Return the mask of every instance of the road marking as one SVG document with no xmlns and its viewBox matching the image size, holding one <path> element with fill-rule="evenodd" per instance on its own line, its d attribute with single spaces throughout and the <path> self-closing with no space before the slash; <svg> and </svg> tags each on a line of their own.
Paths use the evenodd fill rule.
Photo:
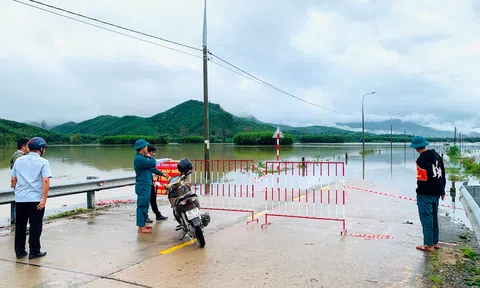
<svg viewBox="0 0 480 288">
<path fill-rule="evenodd" d="M 263 210 L 265 211 L 262 211 L 258 213 L 254 214 L 254 218 L 258 218 L 256 217 L 263 215 L 269 211 L 267 210 Z"/>
<path fill-rule="evenodd" d="M 293 201 L 298 201 L 299 199 L 303 199 L 307 196 L 306 195 L 302 195 L 302 196 L 294 198 Z M 322 187 L 321 190 L 325 190 L 329 188 L 329 185 Z"/>
<path fill-rule="evenodd" d="M 254 214 L 254 218 L 258 218 L 258 217 L 263 215 L 269 212 L 267 211 L 269 210 L 265 210 L 263 211 L 262 211 L 258 213 Z M 325 190 L 329 188 L 329 185 L 322 187 L 321 190 Z M 301 199 L 305 198 L 305 195 L 303 195 L 299 198 Z M 298 197 L 293 200 L 294 201 L 298 201 L 299 199 Z"/>
<path fill-rule="evenodd" d="M 181 244 L 177 245 L 165 250 L 159 252 L 160 255 L 164 255 L 175 251 L 187 246 L 192 245 L 190 244 L 196 243 L 196 239 L 194 239 L 187 242 L 185 242 Z"/>
<path fill-rule="evenodd" d="M 190 244 L 196 243 L 196 239 L 194 239 L 187 242 L 177 245 L 165 250 L 159 252 L 160 255 L 164 255 L 175 251 L 187 246 L 192 245 Z M 269 210 L 265 210 L 258 213 L 254 214 L 254 218 L 258 218 L 258 217 L 263 215 L 267 213 L 268 211 Z M 324 190 L 327 189 L 329 187 L 328 185 L 320 189 Z M 301 199 L 305 198 L 305 195 L 302 195 L 300 198 Z M 300 199 L 298 197 L 293 200 L 296 201 Z"/>
</svg>

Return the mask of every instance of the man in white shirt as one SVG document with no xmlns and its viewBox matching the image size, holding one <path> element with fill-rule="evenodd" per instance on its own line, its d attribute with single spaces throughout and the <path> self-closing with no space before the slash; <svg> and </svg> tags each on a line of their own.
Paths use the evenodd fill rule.
<svg viewBox="0 0 480 288">
<path fill-rule="evenodd" d="M 29 242 L 30 251 L 29 255 L 29 259 L 34 259 L 45 256 L 46 252 L 40 252 L 40 237 L 42 232 L 43 218 L 50 185 L 51 171 L 48 159 L 42 158 L 48 143 L 43 138 L 35 137 L 28 142 L 28 146 L 30 150 L 29 154 L 19 158 L 15 162 L 11 174 L 11 182 L 15 193 L 16 215 L 15 240 L 15 252 L 18 259 L 25 257 L 27 253 L 25 249 L 27 221 L 30 223 Z"/>
</svg>

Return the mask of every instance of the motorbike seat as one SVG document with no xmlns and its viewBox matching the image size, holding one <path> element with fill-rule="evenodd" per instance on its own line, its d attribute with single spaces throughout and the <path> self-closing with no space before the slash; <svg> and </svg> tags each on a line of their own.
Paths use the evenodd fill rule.
<svg viewBox="0 0 480 288">
<path fill-rule="evenodd" d="M 196 197 L 196 194 L 192 192 L 189 192 L 175 199 L 174 205 L 175 207 L 179 204 L 178 203 L 188 198 L 195 197 Z"/>
</svg>

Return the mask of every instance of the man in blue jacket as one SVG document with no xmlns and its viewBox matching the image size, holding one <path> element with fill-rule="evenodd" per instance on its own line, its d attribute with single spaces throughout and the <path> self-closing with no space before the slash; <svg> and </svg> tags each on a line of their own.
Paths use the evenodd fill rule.
<svg viewBox="0 0 480 288">
<path fill-rule="evenodd" d="M 424 240 L 424 245 L 420 245 L 415 248 L 425 252 L 432 252 L 439 247 L 439 236 L 438 215 L 439 197 L 444 201 L 445 195 L 445 188 L 446 184 L 444 163 L 441 157 L 435 150 L 425 148 L 429 145 L 428 141 L 421 136 L 416 136 L 412 141 L 410 147 L 415 149 L 420 155 L 416 161 L 417 171 L 417 203 L 419 215 L 423 230 Z"/>
<path fill-rule="evenodd" d="M 137 194 L 137 199 L 136 222 L 139 234 L 148 234 L 152 233 L 150 226 L 146 226 L 147 217 L 150 200 L 150 193 L 153 183 L 152 173 L 168 178 L 169 176 L 156 169 L 156 160 L 149 155 L 147 148 L 149 144 L 146 140 L 140 139 L 136 141 L 134 148 L 137 152 L 134 158 L 134 168 L 136 175 L 135 193 Z"/>
</svg>

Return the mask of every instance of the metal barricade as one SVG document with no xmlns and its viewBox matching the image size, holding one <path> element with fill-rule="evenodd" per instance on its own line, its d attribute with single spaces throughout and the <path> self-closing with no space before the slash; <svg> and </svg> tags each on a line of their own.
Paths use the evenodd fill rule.
<svg viewBox="0 0 480 288">
<path fill-rule="evenodd" d="M 255 207 L 255 193 L 253 179 L 255 176 L 254 164 L 253 160 L 191 160 L 194 166 L 194 170 L 189 179 L 192 184 L 192 190 L 199 195 L 201 208 L 205 210 L 230 211 L 233 212 L 246 212 L 251 213 L 251 219 L 247 223 L 254 222 L 258 222 L 254 215 Z M 207 183 L 206 179 L 210 179 Z"/>
<path fill-rule="evenodd" d="M 263 228 L 271 224 L 268 220 L 268 217 L 282 217 L 321 220 L 337 221 L 342 223 L 342 228 L 341 235 L 345 235 L 346 231 L 345 211 L 346 199 L 346 195 L 344 184 L 345 167 L 343 162 L 266 162 L 265 176 L 262 180 L 265 184 L 264 195 L 265 193 L 265 223 L 261 225 Z"/>
</svg>

